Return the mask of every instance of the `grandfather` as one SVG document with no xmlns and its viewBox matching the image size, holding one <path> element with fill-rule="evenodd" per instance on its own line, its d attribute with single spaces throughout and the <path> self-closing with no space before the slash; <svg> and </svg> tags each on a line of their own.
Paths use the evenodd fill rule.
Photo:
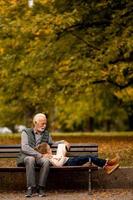
<svg viewBox="0 0 133 200">
<path fill-rule="evenodd" d="M 44 142 L 48 143 L 49 145 L 53 144 L 52 138 L 51 137 L 49 133 L 46 129 L 47 120 L 46 115 L 42 113 L 39 113 L 34 116 L 33 121 L 33 128 L 27 128 L 22 131 L 21 138 L 21 151 L 17 161 L 18 166 L 26 165 L 26 170 L 27 188 L 26 197 L 31 197 L 33 193 L 37 192 L 40 197 L 46 196 L 45 195 L 45 191 L 44 191 L 49 171 L 49 160 L 42 154 L 35 150 L 35 147 L 39 144 L 43 143 Z M 35 165 L 40 166 L 40 170 L 38 184 L 36 182 L 36 178 L 35 169 Z M 61 143 L 65 141 L 60 141 L 56 143 Z"/>
</svg>

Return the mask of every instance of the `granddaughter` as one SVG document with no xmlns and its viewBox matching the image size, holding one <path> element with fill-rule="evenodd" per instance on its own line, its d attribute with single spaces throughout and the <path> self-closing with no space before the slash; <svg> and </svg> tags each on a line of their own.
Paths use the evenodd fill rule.
<svg viewBox="0 0 133 200">
<path fill-rule="evenodd" d="M 52 151 L 50 147 L 47 143 L 42 143 L 35 147 L 35 150 L 42 154 L 43 154 L 43 156 L 49 159 L 50 163 L 54 166 L 58 167 L 67 166 L 78 166 L 82 165 L 86 163 L 91 159 L 91 162 L 99 167 L 105 168 L 104 169 L 107 174 L 111 174 L 114 171 L 119 167 L 119 159 L 120 158 L 116 157 L 110 160 L 103 159 L 88 155 L 83 156 L 71 157 L 67 157 L 66 154 L 67 152 L 70 148 L 70 144 L 66 142 L 67 143 L 59 144 L 58 145 L 57 151 L 55 155 L 52 154 Z"/>
</svg>

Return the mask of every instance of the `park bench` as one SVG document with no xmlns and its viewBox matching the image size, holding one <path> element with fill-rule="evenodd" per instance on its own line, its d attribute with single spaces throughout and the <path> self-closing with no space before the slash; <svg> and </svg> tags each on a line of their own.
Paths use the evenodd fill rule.
<svg viewBox="0 0 133 200">
<path fill-rule="evenodd" d="M 68 154 L 69 157 L 74 156 L 92 155 L 98 157 L 98 145 L 96 144 L 83 143 L 80 143 L 76 144 L 71 144 L 71 147 L 67 154 Z M 52 166 L 51 165 L 50 170 L 54 170 L 56 173 L 56 170 L 62 170 L 63 172 L 63 173 L 67 170 L 82 171 L 86 170 L 88 175 L 88 194 L 91 194 L 92 190 L 92 171 L 97 170 L 98 168 L 98 167 L 91 164 L 91 159 L 87 165 L 77 166 L 70 166 L 56 167 Z M 20 151 L 20 145 L 0 145 L 0 159 L 9 158 L 9 159 L 13 158 L 17 158 L 18 154 Z M 25 167 L 24 166 L 20 167 L 17 166 L 13 167 L 0 167 L 0 172 L 23 172 L 25 171 Z M 52 149 L 53 153 L 55 153 L 57 148 L 57 145 L 52 145 Z M 39 170 L 39 168 L 36 169 Z"/>
</svg>

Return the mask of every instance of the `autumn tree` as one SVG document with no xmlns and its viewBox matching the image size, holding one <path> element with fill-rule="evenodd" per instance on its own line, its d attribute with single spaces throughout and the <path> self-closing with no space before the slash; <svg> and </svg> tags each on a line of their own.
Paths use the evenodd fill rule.
<svg viewBox="0 0 133 200">
<path fill-rule="evenodd" d="M 48 112 L 53 129 L 76 130 L 94 130 L 94 126 L 100 128 L 100 125 L 105 121 L 107 129 L 111 129 L 111 123 L 115 128 L 124 129 L 128 127 L 123 125 L 128 119 L 129 125 L 129 129 L 132 129 L 131 120 L 133 115 L 132 110 L 133 95 L 132 88 L 133 71 L 132 62 L 132 48 L 133 44 L 132 35 L 132 2 L 128 0 L 114 1 L 116 0 L 105 1 L 87 0 L 73 1 L 59 0 L 35 0 L 32 8 L 28 7 L 27 1 L 8 1 L 1 0 L 0 6 L 1 16 L 0 42 L 1 46 L 0 53 L 0 66 L 1 70 L 0 79 L 0 102 L 1 106 L 0 119 L 1 124 L 13 126 L 16 123 L 25 123 L 29 124 L 29 120 L 35 112 Z"/>
</svg>

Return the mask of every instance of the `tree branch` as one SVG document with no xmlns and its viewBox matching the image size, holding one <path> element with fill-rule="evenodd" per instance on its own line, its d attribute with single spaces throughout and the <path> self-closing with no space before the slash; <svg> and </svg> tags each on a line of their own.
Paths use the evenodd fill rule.
<svg viewBox="0 0 133 200">
<path fill-rule="evenodd" d="M 104 80 L 100 79 L 102 80 L 96 80 L 90 83 L 95 84 L 109 83 L 119 88 L 119 89 L 123 89 L 133 84 L 133 78 L 130 79 L 127 83 L 121 84 L 118 83 L 109 78 L 105 80 L 103 79 Z"/>
</svg>

